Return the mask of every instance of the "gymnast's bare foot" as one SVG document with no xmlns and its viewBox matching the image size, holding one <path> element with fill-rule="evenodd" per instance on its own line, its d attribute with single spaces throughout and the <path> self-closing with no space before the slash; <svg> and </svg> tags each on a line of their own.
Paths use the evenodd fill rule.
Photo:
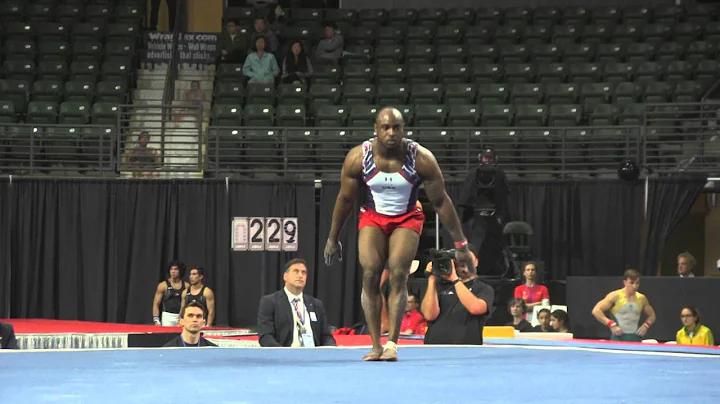
<svg viewBox="0 0 720 404">
<path fill-rule="evenodd" d="M 374 349 L 369 353 L 367 354 L 361 359 L 364 361 L 379 361 L 381 356 L 383 353 L 382 349 L 378 350 Z"/>
<path fill-rule="evenodd" d="M 382 354 L 379 359 L 381 361 L 388 361 L 393 362 L 398 360 L 397 350 L 397 346 L 395 344 L 389 343 L 388 343 Z"/>
</svg>

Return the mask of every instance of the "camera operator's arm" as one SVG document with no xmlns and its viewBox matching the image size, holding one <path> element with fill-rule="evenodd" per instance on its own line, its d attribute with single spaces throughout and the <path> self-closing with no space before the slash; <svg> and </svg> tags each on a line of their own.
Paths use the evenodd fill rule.
<svg viewBox="0 0 720 404">
<path fill-rule="evenodd" d="M 467 287 L 457 275 L 455 267 L 455 263 L 453 260 L 451 273 L 442 277 L 455 285 L 454 286 L 455 292 L 459 300 L 471 315 L 480 315 L 485 314 L 488 310 L 488 302 L 478 297 L 470 290 Z"/>
<path fill-rule="evenodd" d="M 436 283 L 436 276 L 429 273 L 432 271 L 432 262 L 429 262 L 426 268 L 426 272 L 428 275 L 428 283 L 426 291 L 421 304 L 421 311 L 426 321 L 434 321 L 438 316 L 440 311 Z"/>
</svg>

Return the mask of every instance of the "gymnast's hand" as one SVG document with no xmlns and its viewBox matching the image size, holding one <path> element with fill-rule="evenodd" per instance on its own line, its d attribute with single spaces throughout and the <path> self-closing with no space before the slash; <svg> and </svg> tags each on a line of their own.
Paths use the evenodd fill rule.
<svg viewBox="0 0 720 404">
<path fill-rule="evenodd" d="M 467 268 L 471 268 L 476 269 L 475 266 L 473 257 L 470 251 L 467 247 L 460 249 L 456 249 L 455 258 L 459 264 L 467 265 Z"/>
<path fill-rule="evenodd" d="M 324 255 L 326 265 L 329 266 L 333 264 L 337 258 L 339 262 L 342 262 L 342 244 L 338 241 L 333 241 L 328 239 L 325 246 Z"/>
</svg>

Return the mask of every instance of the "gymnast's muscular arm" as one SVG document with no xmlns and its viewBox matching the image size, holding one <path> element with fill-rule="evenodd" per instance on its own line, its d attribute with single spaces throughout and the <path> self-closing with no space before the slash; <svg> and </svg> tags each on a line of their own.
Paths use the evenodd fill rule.
<svg viewBox="0 0 720 404">
<path fill-rule="evenodd" d="M 328 244 L 332 243 L 334 246 L 337 242 L 338 236 L 348 217 L 352 212 L 359 193 L 360 182 L 362 175 L 362 160 L 363 154 L 361 144 L 349 151 L 345 159 L 341 173 L 341 188 L 337 197 L 333 212 L 331 227 L 328 238 Z"/>
<path fill-rule="evenodd" d="M 424 183 L 425 191 L 429 199 L 438 215 L 440 220 L 444 227 L 450 234 L 454 242 L 460 242 L 465 240 L 460 221 L 452 201 L 446 191 L 443 175 L 435 156 L 428 150 L 418 144 L 416 163 L 416 167 L 418 174 Z"/>
<path fill-rule="evenodd" d="M 167 291 L 167 284 L 164 282 L 160 282 L 157 287 L 156 290 L 153 303 L 152 314 L 154 319 L 160 317 L 160 305 L 162 301 L 163 296 Z M 155 322 L 156 325 L 160 325 L 160 322 Z"/>
<path fill-rule="evenodd" d="M 207 302 L 208 317 L 206 320 L 206 326 L 210 327 L 214 324 L 215 314 L 215 297 L 214 293 L 210 288 L 206 288 L 204 293 L 206 302 Z"/>
<path fill-rule="evenodd" d="M 606 297 L 597 303 L 594 307 L 592 311 L 593 316 L 600 322 L 605 325 L 609 324 L 610 319 L 604 314 L 612 308 L 615 303 L 618 296 L 617 292 L 614 291 L 609 293 Z"/>
</svg>

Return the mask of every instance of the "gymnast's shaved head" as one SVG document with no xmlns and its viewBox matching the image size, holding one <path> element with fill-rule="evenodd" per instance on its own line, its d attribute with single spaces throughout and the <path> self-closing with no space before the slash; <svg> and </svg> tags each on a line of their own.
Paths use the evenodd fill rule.
<svg viewBox="0 0 720 404">
<path fill-rule="evenodd" d="M 402 146 L 402 139 L 404 135 L 404 119 L 400 111 L 394 108 L 388 108 L 383 108 L 378 114 L 375 123 L 374 128 L 377 135 L 377 140 L 382 147 L 389 150 L 395 149 Z"/>
</svg>

